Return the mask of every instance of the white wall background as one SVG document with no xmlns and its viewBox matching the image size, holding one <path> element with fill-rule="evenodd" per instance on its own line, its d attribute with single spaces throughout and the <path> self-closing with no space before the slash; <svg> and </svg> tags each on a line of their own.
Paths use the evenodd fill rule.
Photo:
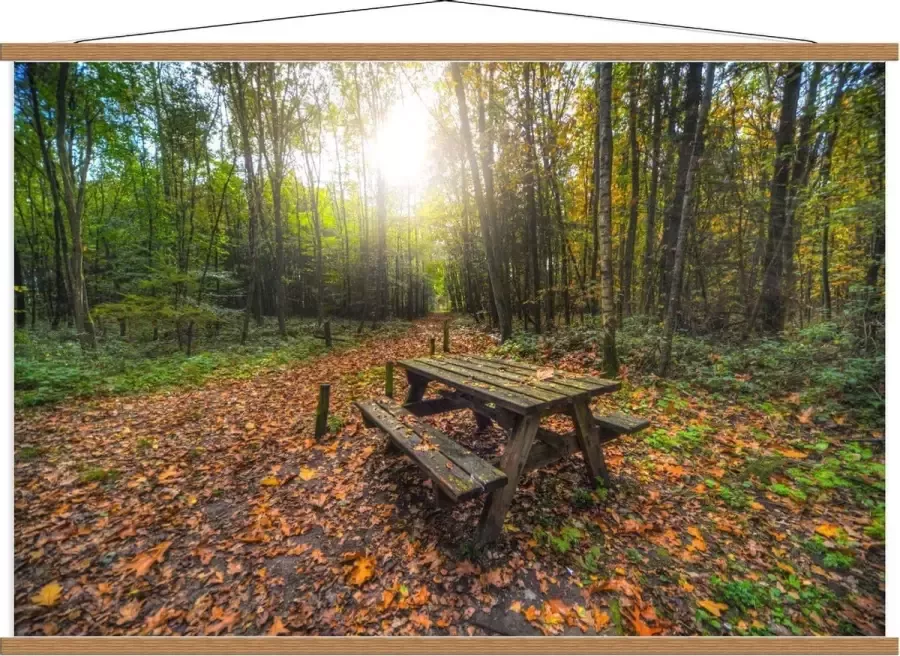
<svg viewBox="0 0 900 656">
<path fill-rule="evenodd" d="M 687 31 L 448 4 L 439 4 L 144 37 L 132 41 L 175 42 L 738 42 L 752 39 Z M 586 0 L 494 0 L 500 4 L 779 35 L 829 42 L 899 42 L 900 38 L 897 4 L 879 0 L 860 0 L 850 3 L 827 0 L 755 0 L 751 2 L 644 0 L 614 3 Z M 378 0 L 285 0 L 193 2 L 182 0 L 156 0 L 144 3 L 127 3 L 120 0 L 7 0 L 0 9 L 0 42 L 67 42 L 88 38 L 364 7 L 379 4 Z M 4 267 L 0 271 L 0 317 L 0 333 L 6 347 L 0 350 L 0 549 L 0 636 L 13 635 L 13 539 L 12 534 L 13 478 L 12 221 L 12 63 L 0 63 L 0 219 Z M 900 64 L 888 65 L 888 172 L 887 266 L 889 327 L 900 329 L 897 298 L 900 293 L 900 266 L 893 259 L 900 233 L 896 200 L 900 189 L 900 81 Z M 900 581 L 897 572 L 900 543 L 900 483 L 890 483 L 900 469 L 896 447 L 888 446 L 888 635 L 900 636 Z M 888 329 L 888 390 L 892 398 L 900 377 L 900 359 Z M 893 427 L 900 424 L 900 405 L 888 404 L 888 443 L 895 439 Z M 381 4 L 397 4 L 411 0 L 382 0 Z"/>
</svg>

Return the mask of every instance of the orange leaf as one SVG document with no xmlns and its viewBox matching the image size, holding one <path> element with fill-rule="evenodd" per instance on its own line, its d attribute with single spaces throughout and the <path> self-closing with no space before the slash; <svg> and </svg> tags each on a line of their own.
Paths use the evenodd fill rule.
<svg viewBox="0 0 900 656">
<path fill-rule="evenodd" d="M 609 623 L 610 619 L 609 615 L 605 611 L 601 611 L 593 607 L 592 612 L 593 621 L 595 630 L 599 632 Z"/>
<path fill-rule="evenodd" d="M 721 617 L 721 612 L 728 609 L 728 605 L 712 601 L 713 600 L 708 599 L 697 601 L 697 605 L 716 617 Z"/>
<path fill-rule="evenodd" d="M 795 459 L 799 460 L 806 459 L 808 454 L 804 452 L 793 449 L 783 449 L 778 451 L 783 456 L 791 459 Z"/>
<path fill-rule="evenodd" d="M 374 574 L 375 560 L 366 556 L 361 556 L 355 560 L 348 577 L 348 582 L 356 586 L 360 586 L 370 579 Z"/>
<path fill-rule="evenodd" d="M 214 635 L 226 630 L 230 631 L 238 619 L 240 615 L 236 612 L 233 613 L 225 614 L 220 621 L 215 624 L 210 625 L 204 630 L 205 635 Z"/>
<path fill-rule="evenodd" d="M 276 616 L 267 634 L 267 635 L 271 636 L 286 635 L 290 634 L 290 632 L 283 623 L 281 616 Z"/>
<path fill-rule="evenodd" d="M 410 615 L 410 619 L 414 624 L 423 629 L 430 629 L 432 625 L 432 622 L 428 616 L 420 613 L 413 613 Z"/>
<path fill-rule="evenodd" d="M 154 564 L 163 560 L 166 552 L 172 543 L 171 541 L 166 541 L 157 545 L 149 551 L 139 554 L 129 563 L 124 566 L 124 570 L 133 572 L 137 576 L 142 576 L 146 575 Z"/>
<path fill-rule="evenodd" d="M 143 601 L 135 599 L 120 608 L 119 615 L 118 624 L 123 624 L 131 622 L 136 619 L 141 609 Z"/>
</svg>

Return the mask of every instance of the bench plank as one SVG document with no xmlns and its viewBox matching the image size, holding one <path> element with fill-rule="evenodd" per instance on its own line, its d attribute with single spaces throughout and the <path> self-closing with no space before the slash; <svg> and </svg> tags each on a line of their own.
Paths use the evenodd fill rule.
<svg viewBox="0 0 900 656">
<path fill-rule="evenodd" d="M 506 484 L 507 478 L 504 472 L 494 467 L 474 453 L 460 445 L 432 426 L 421 422 L 417 422 L 417 429 L 424 432 L 439 448 L 442 454 L 465 471 L 483 486 L 485 492 Z M 410 421 L 414 421 L 413 416 L 407 409 L 399 406 L 385 408 L 399 418 L 409 417 Z M 383 401 L 381 406 L 387 405 Z"/>
<path fill-rule="evenodd" d="M 505 389 L 501 389 L 494 385 L 474 380 L 465 376 L 432 366 L 429 361 L 417 360 L 403 360 L 397 364 L 416 374 L 450 385 L 460 391 L 511 410 L 519 414 L 525 414 L 541 410 L 548 405 L 545 401 Z"/>
<path fill-rule="evenodd" d="M 355 402 L 365 420 L 386 432 L 394 444 L 406 453 L 426 474 L 441 491 L 454 502 L 460 501 L 504 485 L 507 481 L 505 474 L 463 447 L 457 444 L 438 430 L 417 420 L 415 415 L 392 401 L 386 399 Z"/>
<path fill-rule="evenodd" d="M 534 375 L 524 372 L 507 370 L 500 366 L 494 366 L 479 362 L 465 356 L 450 356 L 444 355 L 439 359 L 449 363 L 508 380 L 518 384 L 522 384 L 530 387 L 568 396 L 573 398 L 588 395 L 590 391 L 579 387 L 567 384 L 565 379 L 559 376 L 550 379 L 542 380 L 537 379 Z"/>
<path fill-rule="evenodd" d="M 598 378 L 586 375 L 577 375 L 567 371 L 555 370 L 555 375 L 553 380 L 558 383 L 578 388 L 593 394 L 614 392 L 619 389 L 621 385 L 618 381 Z M 528 375 L 532 375 L 537 371 L 548 368 L 528 363 L 502 359 L 489 358 L 468 353 L 465 357 L 506 370 L 516 370 Z"/>
<path fill-rule="evenodd" d="M 567 389 L 563 392 L 555 391 L 549 391 L 531 383 L 518 383 L 515 379 L 512 380 L 467 367 L 458 365 L 445 359 L 435 359 L 428 360 L 430 365 L 468 378 L 493 385 L 498 388 L 515 392 L 538 399 L 542 401 L 551 403 L 564 401 L 571 392 Z"/>
<path fill-rule="evenodd" d="M 600 429 L 615 435 L 632 434 L 647 428 L 650 424 L 648 420 L 618 412 L 611 413 L 613 414 L 603 416 L 599 415 L 593 415 L 594 420 Z"/>
</svg>

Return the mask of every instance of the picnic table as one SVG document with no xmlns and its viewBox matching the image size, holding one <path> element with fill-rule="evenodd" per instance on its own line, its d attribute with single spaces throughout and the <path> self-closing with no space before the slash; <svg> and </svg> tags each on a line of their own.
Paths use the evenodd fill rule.
<svg viewBox="0 0 900 656">
<path fill-rule="evenodd" d="M 476 537 L 476 545 L 481 546 L 498 538 L 520 480 L 527 472 L 549 466 L 579 451 L 583 454 L 591 481 L 600 478 L 609 486 L 610 480 L 603 453 L 603 444 L 623 434 L 635 432 L 649 425 L 647 421 L 616 413 L 605 417 L 593 416 L 589 405 L 593 398 L 620 389 L 618 382 L 515 361 L 472 355 L 446 355 L 403 360 L 396 364 L 405 369 L 409 385 L 407 397 L 402 407 L 387 399 L 357 403 L 367 423 L 381 427 L 391 438 L 394 445 L 405 452 L 431 477 L 437 503 L 462 500 L 483 492 L 487 494 Z M 480 431 L 494 422 L 507 430 L 508 441 L 496 467 L 456 443 L 435 428 L 415 418 L 467 408 L 473 412 Z M 573 433 L 563 434 L 541 428 L 541 419 L 552 414 L 568 414 L 576 427 Z M 438 397 L 425 400 L 425 392 L 431 383 L 439 383 L 448 388 L 440 391 Z"/>
</svg>

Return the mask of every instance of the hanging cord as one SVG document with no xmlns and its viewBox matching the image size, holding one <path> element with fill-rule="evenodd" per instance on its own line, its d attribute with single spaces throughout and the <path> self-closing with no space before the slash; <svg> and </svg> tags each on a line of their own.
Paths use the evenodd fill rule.
<svg viewBox="0 0 900 656">
<path fill-rule="evenodd" d="M 813 40 L 801 38 L 714 28 L 586 14 L 470 1 L 471 0 L 423 0 L 416 2 L 373 6 L 369 7 L 269 18 L 185 27 L 89 38 L 74 41 L 74 43 L 85 43 L 133 37 L 175 33 L 181 32 L 274 22 L 299 19 L 341 15 L 389 9 L 445 3 L 566 17 L 605 21 L 670 29 L 674 29 L 776 40 L 816 44 Z"/>
</svg>

